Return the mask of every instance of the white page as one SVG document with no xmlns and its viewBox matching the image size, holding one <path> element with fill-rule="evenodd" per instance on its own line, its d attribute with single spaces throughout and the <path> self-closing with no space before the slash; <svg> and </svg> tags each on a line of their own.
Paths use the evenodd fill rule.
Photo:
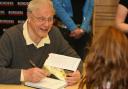
<svg viewBox="0 0 128 89">
<path fill-rule="evenodd" d="M 46 60 L 44 64 L 45 65 L 47 65 L 60 68 L 69 70 L 76 71 L 81 60 L 80 58 L 76 58 L 62 55 L 51 53 L 50 53 L 48 58 Z"/>
<path fill-rule="evenodd" d="M 25 82 L 25 85 L 28 86 L 42 89 L 65 89 L 63 88 L 67 85 L 66 81 L 59 80 L 50 78 L 48 78 L 47 77 L 43 79 L 39 82 L 35 83 L 29 82 Z"/>
</svg>

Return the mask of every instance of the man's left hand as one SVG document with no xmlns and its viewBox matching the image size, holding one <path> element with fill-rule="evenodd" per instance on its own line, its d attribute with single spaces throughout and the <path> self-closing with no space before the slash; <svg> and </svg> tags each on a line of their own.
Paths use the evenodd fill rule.
<svg viewBox="0 0 128 89">
<path fill-rule="evenodd" d="M 79 71 L 77 69 L 77 71 L 70 73 L 68 73 L 66 79 L 68 86 L 73 85 L 79 82 L 81 78 L 81 75 Z"/>
</svg>

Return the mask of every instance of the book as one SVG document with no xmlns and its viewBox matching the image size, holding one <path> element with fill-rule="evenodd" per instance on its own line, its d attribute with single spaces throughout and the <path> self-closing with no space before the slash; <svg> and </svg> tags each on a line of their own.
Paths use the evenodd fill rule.
<svg viewBox="0 0 128 89">
<path fill-rule="evenodd" d="M 57 77 L 57 78 L 61 80 L 65 80 L 66 75 L 66 71 L 70 71 L 71 72 L 76 71 L 76 69 L 77 69 L 79 64 L 81 60 L 80 58 L 76 58 L 63 55 L 52 53 L 50 53 L 48 58 L 46 60 L 44 64 L 44 69 L 45 69 L 50 73 Z"/>
<path fill-rule="evenodd" d="M 50 75 L 51 74 L 54 75 L 57 79 L 64 80 L 65 82 L 66 74 L 66 73 L 63 69 L 51 66 L 46 65 L 45 64 L 44 69 L 48 71 Z"/>
<path fill-rule="evenodd" d="M 46 65 L 55 67 L 63 69 L 71 70 L 72 71 L 76 71 L 81 60 L 80 58 L 71 57 L 63 55 L 52 53 L 50 53 L 48 58 L 46 60 L 44 64 L 44 67 Z"/>
<path fill-rule="evenodd" d="M 47 78 L 43 78 L 40 82 L 35 83 L 29 82 L 25 82 L 25 85 L 28 86 L 41 89 L 64 89 L 62 88 L 66 87 L 67 84 L 66 81 L 64 81 L 56 79 L 45 77 Z"/>
<path fill-rule="evenodd" d="M 48 58 L 46 60 L 44 64 L 44 68 L 42 68 L 46 70 L 53 75 L 59 79 L 47 78 L 49 77 L 44 78 L 39 82 L 35 83 L 29 82 L 25 82 L 25 85 L 32 87 L 38 88 L 41 89 L 63 89 L 67 84 L 66 80 L 65 79 L 66 75 L 66 71 L 65 70 L 69 71 L 73 71 L 72 72 L 77 70 L 79 64 L 81 60 L 80 58 L 76 58 L 62 55 L 53 53 L 50 53 Z"/>
</svg>

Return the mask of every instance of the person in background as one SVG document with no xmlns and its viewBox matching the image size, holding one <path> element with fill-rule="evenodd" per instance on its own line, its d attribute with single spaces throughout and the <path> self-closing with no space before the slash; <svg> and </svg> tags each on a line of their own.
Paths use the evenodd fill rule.
<svg viewBox="0 0 128 89">
<path fill-rule="evenodd" d="M 57 28 L 53 26 L 53 18 L 55 13 L 51 0 L 33 0 L 29 2 L 27 10 L 27 19 L 24 24 L 19 24 L 10 28 L 9 29 L 5 31 L 0 40 L 0 74 L 1 78 L 0 79 L 0 83 L 11 83 L 19 84 L 25 81 L 36 82 L 40 81 L 43 78 L 49 75 L 45 70 L 41 69 L 49 53 L 54 53 L 75 57 L 79 57 L 76 52 L 72 49 L 64 39 L 63 37 Z M 80 70 L 82 69 L 82 65 L 81 63 L 77 71 L 67 74 L 68 76 L 66 77 L 67 83 L 68 85 L 72 85 L 76 83 L 80 80 L 81 76 Z M 32 64 L 35 63 L 36 67 L 33 68 Z"/>
<path fill-rule="evenodd" d="M 118 6 L 116 16 L 116 27 L 120 29 L 122 31 L 126 33 L 128 33 L 128 0 L 120 0 Z"/>
<path fill-rule="evenodd" d="M 85 55 L 87 52 L 86 48 L 84 47 L 87 45 L 88 41 L 90 41 L 91 36 L 90 32 L 91 34 L 91 25 L 92 15 L 94 4 L 94 0 L 52 0 L 53 2 L 54 7 L 56 12 L 56 16 L 61 23 L 58 23 L 58 25 L 61 29 L 60 30 L 64 37 L 69 43 L 76 51 L 81 58 L 84 59 Z"/>
<path fill-rule="evenodd" d="M 114 27 L 110 27 L 107 29 L 100 32 L 102 33 L 100 33 L 95 36 L 94 37 L 93 41 L 89 49 L 89 53 L 86 57 L 85 64 L 84 68 L 83 68 L 85 72 L 84 76 L 81 82 L 80 81 L 80 85 L 79 89 L 127 89 L 128 87 L 128 41 L 127 37 L 123 32 L 118 29 Z M 83 87 L 85 86 L 86 88 Z"/>
</svg>

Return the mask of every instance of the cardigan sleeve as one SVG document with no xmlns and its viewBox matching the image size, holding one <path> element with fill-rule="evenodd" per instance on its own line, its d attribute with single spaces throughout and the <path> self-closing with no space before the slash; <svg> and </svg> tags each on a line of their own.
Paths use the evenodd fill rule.
<svg viewBox="0 0 128 89">
<path fill-rule="evenodd" d="M 5 32 L 2 36 L 0 40 L 0 74 L 1 78 L 0 79 L 0 83 L 12 83 L 10 84 L 15 83 L 17 84 L 20 83 L 20 76 L 21 70 L 20 69 L 10 68 L 9 69 L 9 65 L 11 65 L 12 55 L 12 50 L 10 49 L 12 49 L 10 40 L 9 39 L 8 34 Z"/>
</svg>

